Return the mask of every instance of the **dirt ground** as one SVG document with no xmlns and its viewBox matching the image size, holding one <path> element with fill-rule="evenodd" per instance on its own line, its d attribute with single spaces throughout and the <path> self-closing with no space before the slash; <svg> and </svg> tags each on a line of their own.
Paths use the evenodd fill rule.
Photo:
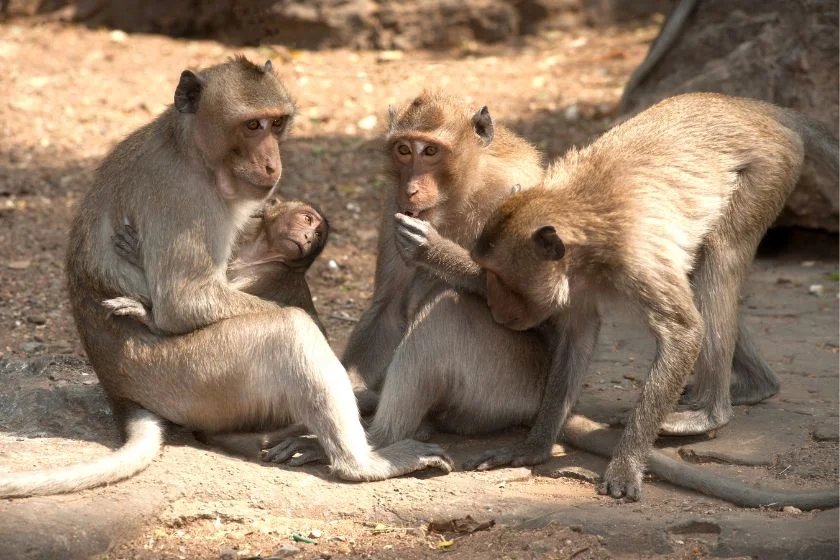
<svg viewBox="0 0 840 560">
<path fill-rule="evenodd" d="M 337 353 L 371 297 L 379 197 L 386 186 L 376 142 L 388 105 L 403 102 L 425 87 L 444 87 L 490 107 L 496 117 L 539 145 L 552 157 L 606 129 L 627 77 L 642 58 L 657 29 L 654 24 L 632 29 L 614 28 L 547 34 L 514 46 L 487 47 L 469 44 L 447 53 L 302 52 L 266 47 L 233 50 L 221 44 L 47 24 L 0 24 L 0 315 L 0 472 L 58 465 L 100 455 L 118 443 L 105 403 L 79 344 L 64 294 L 63 257 L 72 207 L 89 184 L 96 165 L 116 142 L 170 104 L 180 70 L 214 64 L 239 51 L 257 60 L 270 58 L 297 99 L 301 117 L 285 150 L 281 195 L 318 202 L 334 225 L 329 247 L 309 273 L 311 287 Z M 180 432 L 148 470 L 124 483 L 70 496 L 0 501 L 0 548 L 6 558 L 244 558 L 278 556 L 306 558 L 695 558 L 709 556 L 776 558 L 837 558 L 837 511 L 809 512 L 743 509 L 649 479 L 641 503 L 621 503 L 596 495 L 593 483 L 556 476 L 567 466 L 581 466 L 600 474 L 605 461 L 558 445 L 552 461 L 534 469 L 505 469 L 484 473 L 458 471 L 444 477 L 432 472 L 372 484 L 343 484 L 330 479 L 324 467 L 293 469 L 243 461 L 205 448 Z M 663 441 L 668 451 L 727 477 L 789 489 L 838 487 L 838 300 L 836 239 L 823 239 L 806 253 L 787 250 L 758 261 L 742 306 L 765 354 L 782 379 L 783 392 L 763 405 L 738 408 L 734 421 L 712 437 Z M 652 353 L 652 342 L 632 320 L 618 315 L 608 323 L 579 411 L 612 423 L 632 406 Z M 492 438 L 435 437 L 459 462 L 470 454 L 525 434 L 515 430 Z M 496 523 L 474 533 L 427 530 L 429 520 L 464 519 Z M 291 535 L 312 536 L 317 543 L 296 542 Z"/>
</svg>

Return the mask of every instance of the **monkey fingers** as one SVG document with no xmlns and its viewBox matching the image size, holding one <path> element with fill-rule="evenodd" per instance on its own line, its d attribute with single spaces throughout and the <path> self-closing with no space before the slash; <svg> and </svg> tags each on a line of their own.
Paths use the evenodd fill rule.
<svg viewBox="0 0 840 560">
<path fill-rule="evenodd" d="M 397 245 L 400 255 L 405 261 L 410 262 L 418 257 L 419 253 L 424 247 L 428 247 L 430 243 L 430 234 L 435 233 L 434 228 L 427 222 L 401 214 L 395 214 L 395 221 L 397 222 L 396 229 L 396 235 Z"/>
<path fill-rule="evenodd" d="M 159 333 L 147 308 L 139 301 L 129 297 L 117 297 L 102 301 L 102 305 L 108 310 L 110 315 L 115 316 L 119 316 L 133 319 L 144 325 L 155 334 Z"/>
<path fill-rule="evenodd" d="M 129 224 L 124 224 L 121 228 L 117 229 L 112 236 L 112 240 L 117 254 L 131 264 L 139 268 L 143 268 L 143 261 L 140 249 L 140 242 L 137 230 Z"/>
<path fill-rule="evenodd" d="M 269 449 L 262 451 L 262 457 L 263 461 L 276 463 L 286 463 L 291 466 L 301 466 L 305 464 L 313 462 L 328 463 L 329 460 L 323 448 L 316 438 L 308 436 L 290 438 Z"/>
<path fill-rule="evenodd" d="M 641 491 L 643 471 L 642 465 L 634 465 L 631 461 L 615 458 L 609 464 L 603 477 L 603 481 L 598 488 L 598 493 L 602 495 L 608 495 L 614 498 L 626 497 L 628 500 L 637 501 L 641 498 Z"/>
<path fill-rule="evenodd" d="M 547 461 L 551 453 L 551 443 L 547 446 L 541 442 L 531 442 L 526 440 L 525 442 L 510 445 L 487 451 L 465 461 L 464 468 L 468 470 L 475 470 L 484 471 L 499 467 L 509 466 L 514 467 L 537 465 Z"/>
</svg>

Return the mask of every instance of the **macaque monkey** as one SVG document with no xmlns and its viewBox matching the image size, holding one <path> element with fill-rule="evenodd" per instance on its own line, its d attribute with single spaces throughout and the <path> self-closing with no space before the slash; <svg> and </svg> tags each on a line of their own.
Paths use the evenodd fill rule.
<svg viewBox="0 0 840 560">
<path fill-rule="evenodd" d="M 463 100 L 440 92 L 424 92 L 401 110 L 390 110 L 384 151 L 393 188 L 385 198 L 381 225 L 373 300 L 350 337 L 342 360 L 347 368 L 358 373 L 369 389 L 382 394 L 368 432 L 374 445 L 387 445 L 406 437 L 428 437 L 427 415 L 435 428 L 458 433 L 481 433 L 528 422 L 537 409 L 528 410 L 527 402 L 536 402 L 543 388 L 548 350 L 538 332 L 515 333 L 494 323 L 483 298 L 450 287 L 445 279 L 427 272 L 411 254 L 401 254 L 402 219 L 421 219 L 435 225 L 452 248 L 466 255 L 488 217 L 518 185 L 535 185 L 543 175 L 542 155 L 527 142 L 493 121 L 487 106 L 472 110 Z M 434 262 L 443 269 L 447 263 Z"/>
<path fill-rule="evenodd" d="M 310 290 L 305 277 L 306 272 L 325 247 L 329 232 L 329 223 L 314 206 L 300 201 L 281 201 L 273 196 L 247 223 L 237 239 L 227 269 L 227 277 L 232 287 L 284 306 L 298 307 L 307 312 L 326 336 L 326 331 L 321 322 L 313 303 Z M 143 268 L 141 247 L 137 232 L 128 224 L 115 233 L 115 247 L 118 254 L 139 268 Z M 106 307 L 113 308 L 123 316 L 129 316 L 144 323 L 150 330 L 155 330 L 151 313 L 138 301 L 135 308 L 122 297 L 104 302 Z"/>
<path fill-rule="evenodd" d="M 634 303 L 657 340 L 657 353 L 639 400 L 616 447 L 599 491 L 617 498 L 639 499 L 643 471 L 657 432 L 676 435 L 704 433 L 726 424 L 732 418 L 730 372 L 737 352 L 755 352 L 738 317 L 737 301 L 760 239 L 779 213 L 798 180 L 805 158 L 813 158 L 837 177 L 839 143 L 832 135 L 795 112 L 760 101 L 714 94 L 689 94 L 669 98 L 612 129 L 586 148 L 571 151 L 550 167 L 541 186 L 512 195 L 489 220 L 471 255 L 484 272 L 488 304 L 496 322 L 516 331 L 549 324 L 557 343 L 542 402 L 527 440 L 486 454 L 481 467 L 534 464 L 545 461 L 579 394 L 600 326 L 600 309 L 616 297 Z M 691 370 L 695 372 L 694 410 L 671 412 Z M 760 361 L 756 354 L 745 358 Z"/>
<path fill-rule="evenodd" d="M 306 425 L 318 438 L 336 476 L 355 481 L 379 480 L 434 466 L 448 472 L 452 466 L 439 447 L 407 439 L 373 452 L 362 428 L 349 377 L 314 321 L 298 307 L 284 307 L 234 288 L 225 275 L 237 234 L 272 192 L 281 175 L 280 145 L 295 114 L 294 104 L 270 63 L 256 65 L 240 57 L 195 73 L 185 69 L 175 90 L 174 105 L 116 146 L 97 171 L 92 189 L 83 197 L 71 231 L 66 265 L 71 306 L 83 345 L 127 438 L 124 446 L 108 456 L 88 464 L 0 477 L 0 497 L 70 492 L 124 479 L 148 466 L 162 447 L 165 421 L 208 433 L 269 430 L 295 421 Z M 132 318 L 117 316 L 101 302 L 122 297 L 137 300 L 150 309 L 156 333 Z M 139 236 L 143 266 L 142 270 L 119 256 L 112 236 L 127 223 Z"/>
</svg>

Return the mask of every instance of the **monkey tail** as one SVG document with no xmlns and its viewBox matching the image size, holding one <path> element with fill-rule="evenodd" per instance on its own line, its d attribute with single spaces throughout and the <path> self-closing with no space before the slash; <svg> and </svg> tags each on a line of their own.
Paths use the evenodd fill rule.
<svg viewBox="0 0 840 560">
<path fill-rule="evenodd" d="M 0 476 L 0 497 L 7 498 L 68 493 L 116 482 L 130 477 L 146 468 L 159 453 L 163 443 L 164 431 L 162 420 L 151 412 L 139 408 L 132 411 L 127 420 L 127 439 L 125 444 L 115 452 L 89 463 L 78 464 L 67 467 Z"/>
<path fill-rule="evenodd" d="M 804 492 L 790 492 L 778 490 L 750 487 L 738 481 L 705 471 L 694 466 L 668 457 L 662 453 L 655 450 L 649 456 L 647 466 L 648 471 L 673 484 L 744 507 L 769 507 L 780 509 L 786 506 L 793 506 L 803 510 L 820 509 L 837 507 L 840 500 L 837 488 Z M 601 424 L 579 415 L 571 415 L 564 428 L 564 440 L 582 450 L 606 457 L 611 457 L 613 448 L 618 439 L 618 433 Z"/>
</svg>

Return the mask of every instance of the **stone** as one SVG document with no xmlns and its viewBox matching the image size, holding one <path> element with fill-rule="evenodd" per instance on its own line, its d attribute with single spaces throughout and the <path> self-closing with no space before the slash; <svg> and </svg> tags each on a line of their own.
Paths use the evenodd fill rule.
<svg viewBox="0 0 840 560">
<path fill-rule="evenodd" d="M 707 91 L 767 100 L 785 107 L 791 107 L 826 125 L 837 136 L 840 112 L 836 85 L 838 81 L 838 6 L 836 2 L 815 2 L 794 3 L 783 0 L 767 0 L 757 3 L 752 0 L 706 0 L 699 3 L 674 44 L 639 85 L 625 94 L 625 113 L 634 114 L 667 97 L 686 92 Z M 838 193 L 836 179 L 807 163 L 798 186 L 789 198 L 777 225 L 806 227 L 838 232 Z"/>
</svg>

